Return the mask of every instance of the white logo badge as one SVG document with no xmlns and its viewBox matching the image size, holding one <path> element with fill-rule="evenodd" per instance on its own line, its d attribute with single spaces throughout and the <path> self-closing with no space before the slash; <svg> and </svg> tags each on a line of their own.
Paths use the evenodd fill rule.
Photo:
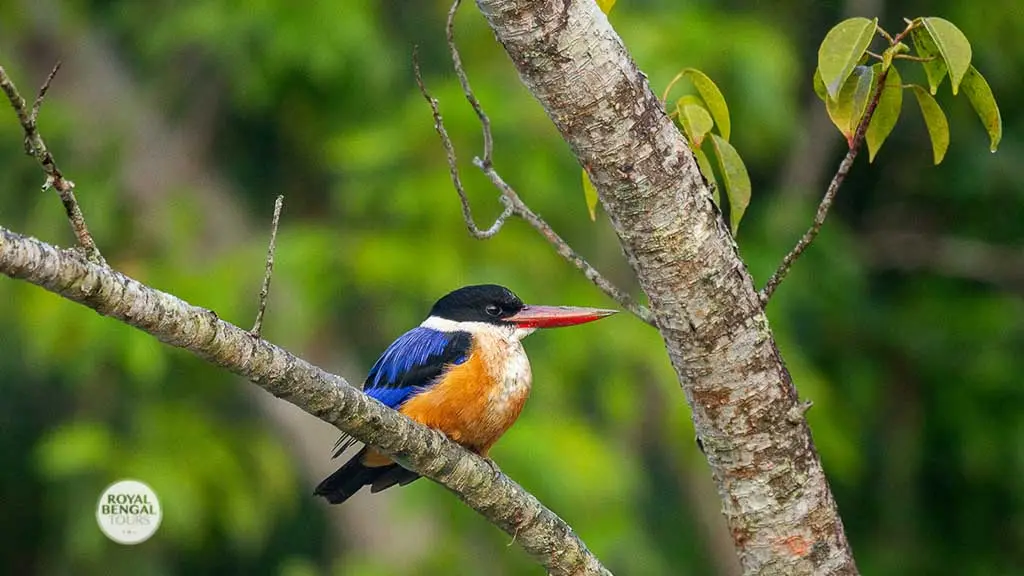
<svg viewBox="0 0 1024 576">
<path fill-rule="evenodd" d="M 153 535 L 159 527 L 162 517 L 162 511 L 156 494 L 148 485 L 136 480 L 121 480 L 107 487 L 102 494 L 97 505 L 96 517 L 99 528 L 109 539 L 120 544 L 133 545 L 143 542 Z"/>
</svg>

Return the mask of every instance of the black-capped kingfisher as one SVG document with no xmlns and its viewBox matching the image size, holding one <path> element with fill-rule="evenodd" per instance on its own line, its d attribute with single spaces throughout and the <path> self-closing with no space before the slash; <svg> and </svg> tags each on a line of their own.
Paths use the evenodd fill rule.
<svg viewBox="0 0 1024 576">
<path fill-rule="evenodd" d="M 454 290 L 436 302 L 426 320 L 394 341 L 371 368 L 364 384 L 365 393 L 416 421 L 440 431 L 456 442 L 486 458 L 490 449 L 518 418 L 530 392 L 532 380 L 530 363 L 521 343 L 522 339 L 537 329 L 577 325 L 609 316 L 617 311 L 593 308 L 526 305 L 509 289 L 496 285 L 474 285 Z M 420 477 L 368 445 L 316 487 L 315 492 L 333 504 L 342 503 L 363 487 L 369 485 L 373 494 L 395 485 L 405 485 Z M 335 458 L 356 441 L 344 435 L 338 442 Z"/>
</svg>

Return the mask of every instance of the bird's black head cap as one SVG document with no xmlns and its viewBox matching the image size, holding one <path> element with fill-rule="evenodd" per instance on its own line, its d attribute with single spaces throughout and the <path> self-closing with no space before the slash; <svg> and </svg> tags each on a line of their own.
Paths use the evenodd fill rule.
<svg viewBox="0 0 1024 576">
<path fill-rule="evenodd" d="M 507 288 L 497 285 L 490 284 L 467 286 L 456 290 L 446 295 L 437 301 L 431 310 L 430 315 L 454 321 L 469 321 L 501 324 L 507 318 L 514 315 L 525 307 L 524 303 L 512 292 Z"/>
</svg>

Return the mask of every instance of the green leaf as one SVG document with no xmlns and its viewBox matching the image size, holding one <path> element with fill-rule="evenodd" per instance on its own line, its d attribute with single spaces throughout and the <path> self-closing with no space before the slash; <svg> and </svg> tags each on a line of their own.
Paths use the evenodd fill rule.
<svg viewBox="0 0 1024 576">
<path fill-rule="evenodd" d="M 687 95 L 680 98 L 677 102 L 678 117 L 689 140 L 692 148 L 700 147 L 705 137 L 711 130 L 714 124 L 711 116 L 697 96 Z"/>
<path fill-rule="evenodd" d="M 835 100 L 830 98 L 826 100 L 826 109 L 834 124 L 847 139 L 848 145 L 852 146 L 853 138 L 869 99 L 871 95 L 874 78 L 874 68 L 859 65 L 848 78 Z"/>
<path fill-rule="evenodd" d="M 867 49 L 875 33 L 878 18 L 871 20 L 864 18 L 852 18 L 840 22 L 828 32 L 818 51 L 818 68 L 828 93 L 832 98 L 836 98 L 844 84 Z"/>
<path fill-rule="evenodd" d="M 949 131 L 947 119 L 936 101 L 925 88 L 917 85 L 911 85 L 923 115 L 932 143 L 934 162 L 937 166 L 942 160 L 949 145 Z"/>
<path fill-rule="evenodd" d="M 733 236 L 737 232 L 740 221 L 749 203 L 751 194 L 751 184 L 749 176 L 741 157 L 728 141 L 716 134 L 712 134 L 712 142 L 724 182 L 725 189 L 730 205 L 730 220 Z"/>
<path fill-rule="evenodd" d="M 950 22 L 941 18 L 934 17 L 922 18 L 925 28 L 937 47 L 948 69 L 952 87 L 952 92 L 956 96 L 960 84 L 970 65 L 972 54 L 971 46 L 965 35 L 954 25 Z"/>
<path fill-rule="evenodd" d="M 582 174 L 582 180 L 585 200 L 591 220 L 596 222 L 596 209 L 598 202 L 598 195 L 596 189 L 591 181 L 587 172 L 583 169 Z"/>
<path fill-rule="evenodd" d="M 717 183 L 715 179 L 712 167 L 706 154 L 699 148 L 695 148 L 693 151 L 700 169 L 707 182 L 712 185 L 713 193 L 712 199 L 717 206 L 721 207 L 720 198 Z"/>
<path fill-rule="evenodd" d="M 961 85 L 971 104 L 981 120 L 990 138 L 990 151 L 995 152 L 1001 139 L 1002 133 L 1002 124 L 1000 112 L 990 87 L 985 79 L 974 67 L 970 66 L 962 81 Z"/>
<path fill-rule="evenodd" d="M 866 132 L 866 138 L 869 154 L 869 161 L 873 162 L 875 155 L 893 129 L 898 119 L 902 105 L 902 80 L 896 68 L 891 66 L 886 77 L 884 86 L 877 105 Z"/>
<path fill-rule="evenodd" d="M 615 5 L 617 0 L 595 0 L 604 14 L 609 14 L 611 10 Z"/>
<path fill-rule="evenodd" d="M 718 127 L 718 131 L 725 140 L 730 139 L 731 125 L 729 112 L 725 98 L 715 83 L 706 75 L 697 69 L 687 68 L 682 72 L 694 85 Z"/>
<path fill-rule="evenodd" d="M 821 76 L 820 70 L 816 68 L 813 77 L 813 88 L 816 95 L 820 98 L 822 102 L 828 102 L 829 96 Z"/>
<path fill-rule="evenodd" d="M 932 60 L 921 63 L 927 77 L 931 94 L 934 95 L 947 73 L 947 68 L 939 49 L 926 29 L 922 27 L 917 27 L 912 29 L 911 35 L 917 56 L 921 58 L 931 58 Z"/>
</svg>

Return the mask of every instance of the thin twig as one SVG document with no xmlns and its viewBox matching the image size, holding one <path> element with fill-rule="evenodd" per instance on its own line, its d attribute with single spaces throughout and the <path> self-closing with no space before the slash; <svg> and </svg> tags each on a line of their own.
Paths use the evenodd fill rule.
<svg viewBox="0 0 1024 576">
<path fill-rule="evenodd" d="M 279 195 L 276 200 L 272 220 L 272 225 L 270 238 L 265 265 L 265 272 L 259 296 L 259 301 L 257 313 L 254 325 L 250 332 L 254 337 L 261 337 L 262 324 L 267 303 L 273 270 L 276 245 L 276 239 L 284 197 L 283 195 Z"/>
<path fill-rule="evenodd" d="M 62 61 L 58 60 L 47 77 L 40 89 L 31 109 L 30 119 L 34 128 L 42 105 L 51 84 L 62 64 Z"/>
<path fill-rule="evenodd" d="M 454 67 L 465 96 L 480 120 L 484 144 L 484 155 L 473 159 L 474 165 L 481 169 L 500 192 L 499 200 L 506 208 L 489 229 L 481 230 L 475 225 L 467 196 L 460 178 L 454 146 L 446 129 L 436 101 L 428 92 L 423 81 L 419 65 L 417 51 L 413 52 L 413 66 L 415 78 L 422 95 L 431 107 L 435 127 L 446 153 L 452 181 L 461 201 L 464 220 L 471 235 L 478 239 L 486 239 L 495 235 L 510 216 L 518 216 L 527 222 L 552 244 L 556 252 L 583 272 L 585 276 L 608 296 L 646 323 L 654 325 L 653 316 L 649 309 L 637 303 L 631 296 L 619 289 L 577 253 L 540 217 L 529 208 L 493 167 L 493 139 L 490 120 L 483 110 L 470 85 L 454 40 L 454 17 L 462 0 L 454 0 L 448 15 L 446 33 Z"/>
<path fill-rule="evenodd" d="M 766 305 L 775 290 L 788 273 L 794 261 L 807 249 L 817 236 L 826 218 L 840 186 L 851 168 L 863 141 L 869 124 L 883 91 L 888 70 L 884 70 L 878 79 L 876 89 L 868 105 L 851 142 L 847 153 L 837 169 L 817 210 L 812 224 L 789 253 L 759 293 L 762 305 Z"/>
<path fill-rule="evenodd" d="M 502 198 L 506 199 L 514 214 L 527 222 L 545 238 L 554 248 L 558 254 L 581 270 L 585 277 L 593 283 L 607 295 L 646 323 L 654 325 L 653 317 L 649 309 L 635 302 L 631 296 L 619 289 L 583 258 L 540 217 L 525 204 L 511 186 L 507 184 L 493 166 L 487 166 L 481 158 L 474 158 L 473 163 L 484 172 L 491 181 L 502 193 Z"/>
<path fill-rule="evenodd" d="M 839 166 L 817 210 L 813 223 L 786 257 L 759 293 L 762 306 L 766 305 L 773 293 L 789 271 L 792 264 L 815 239 L 821 228 L 837 193 L 856 157 L 865 137 L 868 126 L 876 109 L 885 86 L 885 81 L 888 74 L 888 68 L 884 68 L 877 81 L 877 85 L 854 135 L 849 144 L 849 150 Z M 893 38 L 879 27 L 879 33 L 888 40 L 891 46 L 896 46 L 920 24 L 919 20 L 904 19 L 908 26 Z"/>
<path fill-rule="evenodd" d="M 446 28 L 446 38 L 455 71 L 467 100 L 474 110 L 481 124 L 483 137 L 483 145 L 484 149 L 483 162 L 485 166 L 491 166 L 493 157 L 493 139 L 490 121 L 471 88 L 461 60 L 460 54 L 456 46 L 454 38 L 454 19 L 462 0 L 454 0 L 447 17 Z"/>
<path fill-rule="evenodd" d="M 511 206 L 505 201 L 505 209 L 488 229 L 482 230 L 475 224 L 470 204 L 461 180 L 454 147 L 445 127 L 439 110 L 438 103 L 428 92 L 422 79 L 418 58 L 418 50 L 414 47 L 413 56 L 413 66 L 415 78 L 420 91 L 430 106 L 433 114 L 435 129 L 439 135 L 446 153 L 451 179 L 461 201 L 463 218 L 470 234 L 477 239 L 489 239 L 499 232 L 505 222 L 513 213 Z"/>
<path fill-rule="evenodd" d="M 0 66 L 0 87 L 9 100 L 24 131 L 26 152 L 38 161 L 46 175 L 46 180 L 42 188 L 45 192 L 51 186 L 56 189 L 60 197 L 70 224 L 79 244 L 84 250 L 89 260 L 100 265 L 105 265 L 105 261 L 99 251 L 88 229 L 78 203 L 73 192 L 74 183 L 65 178 L 57 166 L 53 157 L 37 129 L 36 123 L 39 111 L 47 91 L 60 65 L 59 61 L 53 68 L 42 86 L 31 110 L 2 66 Z"/>
</svg>

